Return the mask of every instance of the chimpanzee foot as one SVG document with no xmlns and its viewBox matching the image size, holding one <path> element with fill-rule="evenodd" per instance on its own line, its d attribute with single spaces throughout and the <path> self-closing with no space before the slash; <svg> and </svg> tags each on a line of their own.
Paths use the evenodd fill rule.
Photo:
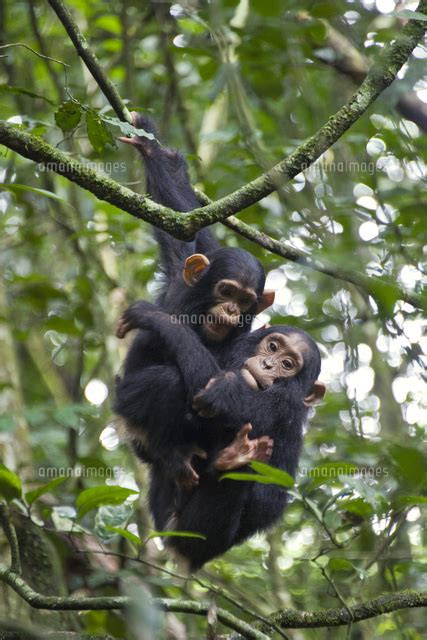
<svg viewBox="0 0 427 640">
<path fill-rule="evenodd" d="M 273 440 L 267 436 L 263 436 L 257 439 L 249 440 L 248 435 L 252 429 L 252 425 L 249 423 L 243 426 L 231 444 L 220 452 L 214 461 L 213 465 L 215 469 L 222 471 L 227 471 L 237 469 L 253 461 L 268 462 L 271 456 L 273 448 Z"/>
</svg>

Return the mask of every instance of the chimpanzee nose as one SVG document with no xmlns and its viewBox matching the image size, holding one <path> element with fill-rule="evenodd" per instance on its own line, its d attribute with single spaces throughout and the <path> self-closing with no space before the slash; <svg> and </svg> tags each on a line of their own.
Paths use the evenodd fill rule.
<svg viewBox="0 0 427 640">
<path fill-rule="evenodd" d="M 264 358 L 263 363 L 263 368 L 267 370 L 269 370 L 273 368 L 274 364 L 272 359 L 270 358 Z"/>
<path fill-rule="evenodd" d="M 239 315 L 240 311 L 240 310 L 238 306 L 235 302 L 227 302 L 225 306 L 226 312 L 230 315 Z"/>
</svg>

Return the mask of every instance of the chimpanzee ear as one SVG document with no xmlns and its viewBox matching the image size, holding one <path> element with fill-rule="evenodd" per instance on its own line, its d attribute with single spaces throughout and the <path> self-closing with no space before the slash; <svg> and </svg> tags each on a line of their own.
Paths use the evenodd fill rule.
<svg viewBox="0 0 427 640">
<path fill-rule="evenodd" d="M 311 394 L 305 397 L 303 402 L 305 406 L 309 407 L 322 400 L 326 392 L 326 385 L 318 380 L 314 382 Z"/>
<path fill-rule="evenodd" d="M 269 307 L 274 303 L 275 296 L 275 292 L 276 291 L 272 290 L 265 289 L 261 295 L 257 308 L 257 314 L 260 313 Z"/>
<path fill-rule="evenodd" d="M 186 284 L 191 287 L 195 285 L 199 281 L 203 274 L 203 273 L 210 263 L 208 258 L 202 254 L 193 254 L 186 259 L 184 268 L 183 273 L 183 278 Z"/>
</svg>

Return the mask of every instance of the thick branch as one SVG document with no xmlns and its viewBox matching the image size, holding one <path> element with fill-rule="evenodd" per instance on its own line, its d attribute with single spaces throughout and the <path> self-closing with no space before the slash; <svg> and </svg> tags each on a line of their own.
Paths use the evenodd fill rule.
<svg viewBox="0 0 427 640">
<path fill-rule="evenodd" d="M 401 609 L 427 606 L 427 591 L 406 590 L 398 593 L 384 595 L 370 601 L 356 605 L 347 609 L 332 609 L 315 612 L 299 611 L 288 609 L 273 614 L 270 618 L 272 623 L 284 628 L 309 628 L 346 625 L 350 622 L 357 622 Z M 124 609 L 129 606 L 131 602 L 130 598 L 124 596 L 86 597 L 50 596 L 41 594 L 35 591 L 17 574 L 6 568 L 0 566 L 0 580 L 7 584 L 31 606 L 38 609 L 59 610 L 105 610 Z M 153 604 L 165 611 L 186 613 L 203 616 L 207 615 L 210 607 L 208 603 L 189 601 L 183 601 L 158 598 L 152 600 Z M 240 633 L 243 637 L 255 640 L 268 640 L 268 636 L 253 626 L 242 621 L 223 609 L 218 609 L 218 619 L 226 626 Z"/>
<path fill-rule="evenodd" d="M 349 103 L 332 116 L 316 135 L 295 150 L 293 154 L 278 164 L 270 171 L 224 198 L 187 214 L 172 211 L 134 193 L 128 189 L 72 160 L 67 156 L 39 139 L 7 123 L 0 123 L 0 142 L 24 156 L 41 163 L 50 164 L 49 168 L 95 194 L 99 198 L 112 204 L 167 231 L 178 238 L 186 240 L 192 238 L 197 230 L 219 220 L 224 220 L 234 213 L 265 197 L 286 180 L 293 177 L 313 162 L 347 130 L 364 112 L 375 99 L 393 80 L 397 72 L 415 47 L 423 32 L 423 25 L 418 21 L 410 21 L 393 44 L 386 47 Z M 235 219 L 230 219 L 228 226 L 255 242 L 279 255 L 359 286 L 378 299 L 382 291 L 390 293 L 397 299 L 402 299 L 418 307 L 423 306 L 422 298 L 416 294 L 410 294 L 383 280 L 310 258 Z M 123 104 L 114 88 L 103 73 L 96 58 L 91 52 L 70 15 L 59 0 L 49 0 L 70 30 L 70 36 L 88 66 L 112 105 L 117 107 L 117 97 L 122 108 Z M 427 12 L 427 0 L 422 0 L 418 8 L 419 12 Z"/>
<path fill-rule="evenodd" d="M 175 212 L 152 201 L 148 198 L 140 195 L 78 162 L 66 154 L 46 143 L 38 137 L 26 132 L 15 125 L 0 120 L 0 142 L 21 155 L 45 166 L 46 170 L 52 170 L 91 192 L 101 200 L 105 200 L 138 218 L 143 219 L 161 228 L 178 237 L 182 237 L 185 214 Z"/>
<path fill-rule="evenodd" d="M 125 596 L 85 597 L 51 596 L 41 594 L 35 591 L 17 574 L 5 568 L 0 566 L 0 580 L 7 584 L 32 607 L 37 609 L 58 610 L 121 610 L 127 608 L 131 603 L 131 599 Z M 152 604 L 165 611 L 187 613 L 206 617 L 211 605 L 207 603 L 174 600 L 158 598 L 152 600 Z M 268 640 L 268 636 L 261 631 L 256 629 L 251 625 L 240 620 L 225 610 L 218 608 L 217 613 L 219 621 L 227 627 L 236 631 L 243 637 L 252 640 Z"/>
<path fill-rule="evenodd" d="M 320 128 L 318 132 L 301 145 L 287 158 L 280 162 L 272 169 L 229 195 L 205 207 L 194 210 L 187 218 L 187 229 L 193 233 L 205 226 L 223 220 L 257 202 L 271 193 L 287 181 L 306 169 L 339 139 L 363 114 L 376 99 L 394 80 L 398 72 L 409 57 L 423 35 L 426 23 L 411 20 L 405 26 L 399 36 L 382 50 L 377 61 L 372 66 L 362 84 L 350 100 Z M 421 0 L 416 11 L 427 14 L 427 0 Z"/>
<path fill-rule="evenodd" d="M 82 59 L 93 76 L 120 120 L 132 123 L 131 115 L 120 96 L 115 86 L 105 74 L 98 60 L 95 55 L 91 50 L 84 36 L 80 30 L 72 15 L 61 0 L 48 0 L 53 9 L 62 23 L 67 33 L 74 45 L 79 55 Z"/>
<path fill-rule="evenodd" d="M 275 239 L 243 222 L 234 216 L 229 216 L 223 224 L 243 236 L 275 254 L 312 269 L 352 284 L 371 295 L 377 302 L 381 303 L 382 292 L 391 303 L 399 299 L 403 300 L 418 308 L 425 309 L 425 301 L 420 294 L 408 292 L 386 279 L 368 275 L 359 271 L 352 270 L 340 265 L 336 265 L 323 259 L 312 258 L 305 252 Z"/>
<path fill-rule="evenodd" d="M 322 50 L 326 45 L 334 51 L 335 55 L 334 59 L 326 58 L 319 54 L 319 59 L 324 63 L 336 69 L 337 71 L 351 79 L 354 83 L 358 84 L 364 80 L 369 68 L 369 63 L 368 58 L 361 53 L 346 37 L 333 27 L 326 20 L 322 20 L 326 30 L 326 41 L 322 43 Z M 422 129 L 427 133 L 427 104 L 423 103 L 418 97 L 415 91 L 407 91 L 400 97 L 395 106 L 400 113 L 406 118 L 413 121 Z"/>
<path fill-rule="evenodd" d="M 91 192 L 101 200 L 106 201 L 139 218 L 145 220 L 179 238 L 188 239 L 188 235 L 185 230 L 188 214 L 173 211 L 142 196 L 74 160 L 68 155 L 44 142 L 38 137 L 26 132 L 15 125 L 0 120 L 0 143 L 26 157 L 65 177 Z M 381 298 L 381 292 L 388 293 L 394 299 L 402 299 L 416 307 L 423 308 L 424 303 L 420 295 L 408 292 L 385 280 L 331 264 L 323 260 L 312 258 L 300 251 L 270 237 L 266 234 L 256 230 L 231 215 L 224 223 L 238 233 L 268 250 L 287 259 L 301 264 L 331 276 L 351 283 L 365 290 L 377 300 Z M 198 193 L 198 198 L 207 203 L 207 198 Z"/>
<path fill-rule="evenodd" d="M 357 622 L 402 609 L 427 606 L 427 591 L 405 590 L 397 593 L 382 595 L 375 599 L 348 608 L 341 608 L 313 612 L 303 611 L 297 611 L 290 609 L 279 611 L 271 616 L 271 621 L 283 628 L 310 628 L 343 626 L 353 622 Z"/>
</svg>

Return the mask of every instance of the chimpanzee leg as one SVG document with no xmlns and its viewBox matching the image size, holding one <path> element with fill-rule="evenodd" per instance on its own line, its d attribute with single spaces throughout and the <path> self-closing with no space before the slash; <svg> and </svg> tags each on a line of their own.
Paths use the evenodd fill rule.
<svg viewBox="0 0 427 640">
<path fill-rule="evenodd" d="M 207 539 L 187 538 L 171 538 L 169 543 L 183 557 L 188 561 L 192 571 L 199 569 L 205 563 L 228 550 L 233 544 L 239 528 L 241 513 L 244 501 L 250 487 L 247 483 L 230 481 L 226 480 L 219 482 L 217 477 L 211 477 L 201 479 L 200 490 L 196 489 L 188 498 L 182 509 L 177 515 L 175 529 L 182 531 L 189 531 L 204 535 Z"/>
<path fill-rule="evenodd" d="M 241 513 L 241 519 L 232 544 L 239 544 L 259 531 L 267 529 L 276 523 L 280 518 L 287 503 L 288 497 L 285 489 L 272 485 L 265 485 L 254 483 L 249 496 L 246 501 Z"/>
<path fill-rule="evenodd" d="M 156 464 L 151 467 L 149 497 L 149 506 L 155 525 L 157 531 L 165 531 L 171 519 L 176 512 L 176 502 L 178 490 L 176 484 L 164 471 L 163 465 Z"/>
</svg>

